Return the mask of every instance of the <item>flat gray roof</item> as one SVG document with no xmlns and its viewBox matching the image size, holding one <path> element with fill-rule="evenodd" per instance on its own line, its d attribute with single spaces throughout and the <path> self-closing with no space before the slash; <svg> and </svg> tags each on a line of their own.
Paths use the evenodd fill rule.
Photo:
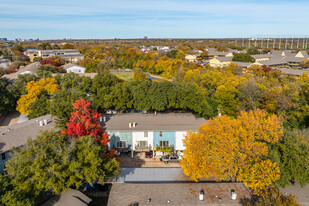
<svg viewBox="0 0 309 206">
<path fill-rule="evenodd" d="M 184 174 L 182 169 L 178 167 L 179 168 L 170 168 L 164 167 L 166 168 L 120 168 L 120 176 L 111 178 L 108 182 L 121 183 L 164 183 L 171 182 L 193 182 L 189 177 Z M 209 180 L 216 180 L 214 179 L 206 179 Z"/>
<path fill-rule="evenodd" d="M 162 113 L 154 114 L 127 113 L 125 114 L 119 114 L 115 115 L 107 116 L 107 120 L 103 126 L 107 131 L 146 131 L 144 130 L 151 131 L 181 131 L 190 130 L 192 131 L 197 130 L 198 127 L 206 122 L 206 120 L 202 118 L 197 118 L 193 115 L 189 113 L 174 113 L 160 114 Z M 134 127 L 129 128 L 129 124 L 134 122 L 138 124 Z"/>
<path fill-rule="evenodd" d="M 25 145 L 29 137 L 34 138 L 39 134 L 41 130 L 49 130 L 53 128 L 54 128 L 54 121 L 49 114 L 41 117 L 30 120 L 20 123 L 15 124 L 13 125 L 0 128 L 0 153 L 2 153 L 6 152 L 10 150 L 14 147 L 19 147 Z M 45 120 L 43 119 L 47 119 L 48 123 L 47 125 L 41 126 L 36 122 L 38 121 Z"/>
<path fill-rule="evenodd" d="M 153 184 L 136 184 L 127 183 L 123 184 L 113 184 L 109 195 L 108 206 L 150 205 L 189 205 L 241 205 L 242 200 L 250 198 L 250 193 L 242 183 L 175 183 Z M 231 190 L 235 190 L 237 197 L 236 201 L 231 199 Z M 204 201 L 199 200 L 199 194 L 201 190 L 204 190 Z M 149 203 L 146 202 L 150 199 Z M 221 201 L 218 199 L 221 198 Z"/>
<path fill-rule="evenodd" d="M 306 186 L 302 187 L 301 186 L 298 182 L 296 182 L 292 185 L 287 186 L 284 188 L 279 188 L 281 192 L 285 195 L 291 194 L 294 195 L 298 203 L 305 206 L 309 206 L 309 185 L 307 184 Z"/>
</svg>

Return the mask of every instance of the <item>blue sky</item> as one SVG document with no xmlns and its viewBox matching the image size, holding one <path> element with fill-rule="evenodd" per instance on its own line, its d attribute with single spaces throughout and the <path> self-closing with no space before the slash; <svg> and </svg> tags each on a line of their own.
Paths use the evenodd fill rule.
<svg viewBox="0 0 309 206">
<path fill-rule="evenodd" d="M 108 0 L 10 0 L 0 0 L 0 37 L 6 37 L 10 39 L 21 38 L 42 38 L 48 39 L 71 38 L 141 38 L 145 36 L 152 38 L 213 38 L 236 37 L 266 37 L 270 36 L 281 37 L 292 36 L 296 37 L 309 35 L 309 29 L 308 25 L 309 19 L 309 0 L 235 0 L 211 1 L 203 0 Z"/>
</svg>

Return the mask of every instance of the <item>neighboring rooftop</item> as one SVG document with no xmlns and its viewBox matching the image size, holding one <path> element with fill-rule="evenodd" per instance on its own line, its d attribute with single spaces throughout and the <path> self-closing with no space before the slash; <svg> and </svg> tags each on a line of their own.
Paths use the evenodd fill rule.
<svg viewBox="0 0 309 206">
<path fill-rule="evenodd" d="M 188 206 L 199 205 L 237 205 L 243 205 L 240 203 L 246 199 L 250 199 L 250 193 L 242 183 L 174 183 L 152 184 L 136 184 L 126 183 L 124 184 L 113 184 L 109 195 L 108 206 L 151 205 L 158 205 L 162 206 L 167 205 L 184 205 Z M 199 194 L 202 189 L 204 192 L 204 200 L 199 200 Z M 233 189 L 237 196 L 236 200 L 232 200 L 231 195 Z"/>
<path fill-rule="evenodd" d="M 6 78 L 10 80 L 14 81 L 18 79 L 18 75 L 25 74 L 36 74 L 37 71 L 41 65 L 40 62 L 36 62 L 32 63 L 24 67 L 21 67 L 16 73 L 6 74 L 2 76 L 2 78 Z"/>
<path fill-rule="evenodd" d="M 40 205 L 43 206 L 87 206 L 92 200 L 81 192 L 77 190 L 72 189 L 68 189 L 68 191 L 63 192 L 59 195 L 55 196 L 46 202 Z"/>
<path fill-rule="evenodd" d="M 183 113 L 151 114 L 129 113 L 127 114 L 120 114 L 108 116 L 107 120 L 103 126 L 107 131 L 142 131 L 146 130 L 155 131 L 178 131 L 193 130 L 197 130 L 200 125 L 205 124 L 206 120 L 202 118 L 197 118 L 193 115 L 189 113 Z M 136 123 L 136 127 L 129 127 L 129 123 L 133 123 L 134 122 Z"/>
<path fill-rule="evenodd" d="M 306 186 L 302 187 L 301 186 L 298 182 L 296 182 L 292 185 L 287 186 L 284 188 L 280 188 L 280 191 L 285 195 L 291 194 L 295 196 L 297 202 L 304 206 L 309 206 L 309 185 L 307 184 Z"/>
<path fill-rule="evenodd" d="M 41 130 L 49 130 L 53 128 L 54 128 L 54 121 L 49 114 L 41 117 L 37 118 L 13 125 L 0 128 L 0 153 L 2 153 L 6 152 L 10 150 L 14 147 L 19 147 L 25 145 L 29 137 L 34 138 L 39 134 Z M 39 121 L 44 121 L 46 118 L 47 122 L 47 125 L 41 126 L 39 125 Z"/>
</svg>

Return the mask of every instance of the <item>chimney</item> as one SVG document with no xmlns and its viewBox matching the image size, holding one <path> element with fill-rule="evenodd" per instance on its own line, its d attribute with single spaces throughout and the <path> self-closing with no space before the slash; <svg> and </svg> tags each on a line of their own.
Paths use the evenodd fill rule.
<svg viewBox="0 0 309 206">
<path fill-rule="evenodd" d="M 204 190 L 201 190 L 199 193 L 199 200 L 202 201 L 204 200 Z"/>
<path fill-rule="evenodd" d="M 236 200 L 237 196 L 237 195 L 234 189 L 232 189 L 231 192 L 231 198 L 232 200 Z"/>
</svg>

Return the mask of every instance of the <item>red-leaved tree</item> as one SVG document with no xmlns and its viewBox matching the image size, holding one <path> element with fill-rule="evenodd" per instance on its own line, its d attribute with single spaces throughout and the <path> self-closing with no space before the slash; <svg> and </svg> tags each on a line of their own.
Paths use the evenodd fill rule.
<svg viewBox="0 0 309 206">
<path fill-rule="evenodd" d="M 103 130 L 100 124 L 100 119 L 101 115 L 96 111 L 95 110 L 91 110 L 91 104 L 90 102 L 86 102 L 84 99 L 80 99 L 73 103 L 73 110 L 74 110 L 71 114 L 71 116 L 67 125 L 67 128 L 62 130 L 62 134 L 65 134 L 74 138 L 79 138 L 86 135 L 91 135 L 97 138 L 98 145 L 99 144 L 107 146 L 108 142 L 109 142 L 109 138 L 107 133 L 103 133 Z"/>
<path fill-rule="evenodd" d="M 40 61 L 40 64 L 43 65 L 52 65 L 56 67 L 59 66 L 59 63 L 52 58 L 46 58 L 48 59 L 44 59 Z"/>
</svg>

